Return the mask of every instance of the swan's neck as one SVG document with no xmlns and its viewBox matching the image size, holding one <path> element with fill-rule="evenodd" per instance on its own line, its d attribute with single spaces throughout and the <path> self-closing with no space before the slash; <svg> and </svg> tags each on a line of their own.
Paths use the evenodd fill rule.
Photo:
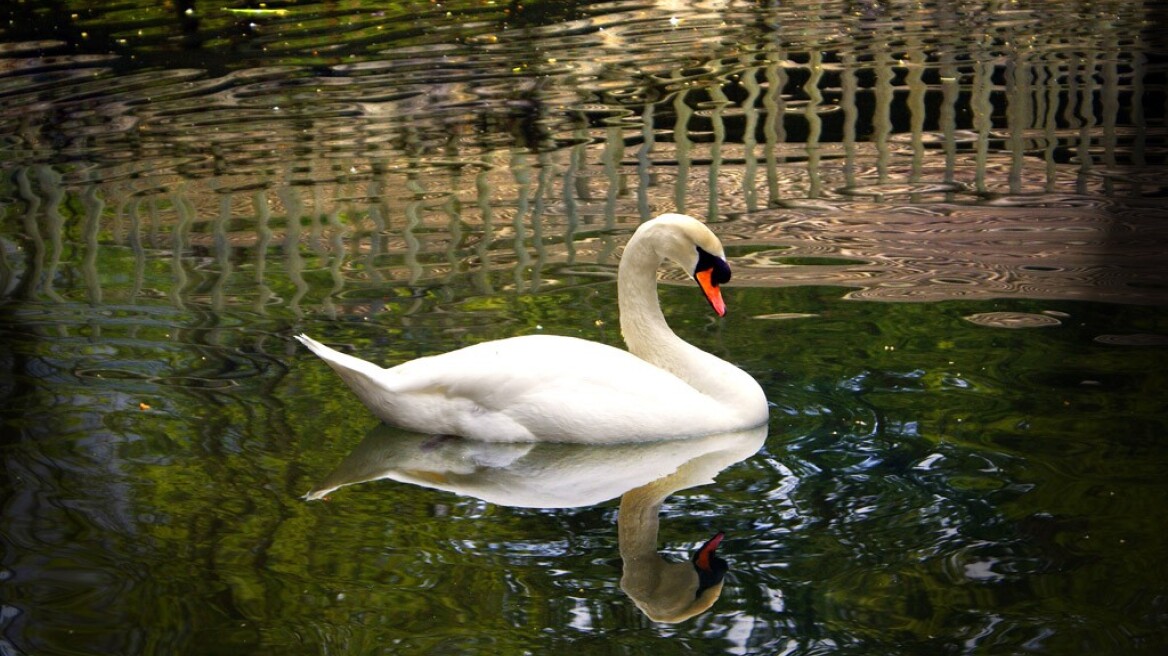
<svg viewBox="0 0 1168 656">
<path fill-rule="evenodd" d="M 704 601 L 697 597 L 700 581 L 696 570 L 689 561 L 671 562 L 664 559 L 656 550 L 659 527 L 659 514 L 664 500 L 669 494 L 692 484 L 691 462 L 684 465 L 671 475 L 650 484 L 628 491 L 622 497 L 618 517 L 618 539 L 623 568 L 620 587 L 652 619 L 659 621 L 679 621 L 705 609 L 718 596 L 716 591 Z"/>
<path fill-rule="evenodd" d="M 618 274 L 618 299 L 622 335 L 630 352 L 657 366 L 668 370 L 688 381 L 677 368 L 680 359 L 676 352 L 690 346 L 674 334 L 667 324 L 660 307 L 657 291 L 657 271 L 663 260 L 645 241 L 634 238 L 629 244 L 621 259 Z"/>
<path fill-rule="evenodd" d="M 618 540 L 622 566 L 621 588 L 644 610 L 647 606 L 655 610 L 688 604 L 693 601 L 693 593 L 698 583 L 696 573 L 688 563 L 669 563 L 657 551 L 657 541 L 659 530 L 659 515 L 664 499 L 672 492 L 683 486 L 683 472 L 676 472 L 666 478 L 629 491 L 622 496 L 618 517 Z M 675 589 L 688 590 L 688 595 L 676 593 Z"/>
<path fill-rule="evenodd" d="M 638 234 L 629 243 L 621 259 L 618 274 L 618 297 L 622 335 L 630 352 L 642 359 L 673 374 L 700 392 L 731 408 L 765 414 L 766 401 L 756 381 L 740 369 L 684 341 L 671 330 L 662 313 L 657 293 L 657 271 L 664 259 L 653 249 L 650 239 L 640 239 Z"/>
<path fill-rule="evenodd" d="M 682 485 L 674 485 L 679 476 L 676 472 L 666 478 L 629 491 L 622 496 L 618 515 L 618 541 L 622 559 L 629 561 L 658 563 L 663 561 L 657 552 L 657 541 L 659 529 L 659 513 L 665 498 Z"/>
<path fill-rule="evenodd" d="M 673 473 L 624 493 L 621 499 L 618 516 L 618 535 L 621 554 L 624 559 L 662 561 L 657 551 L 660 511 L 665 500 L 677 491 L 713 483 L 717 474 L 732 464 L 741 461 L 757 452 L 766 439 L 767 429 L 763 426 L 746 431 L 726 434 L 717 438 L 717 449 L 706 441 L 707 450 L 679 466 Z"/>
</svg>

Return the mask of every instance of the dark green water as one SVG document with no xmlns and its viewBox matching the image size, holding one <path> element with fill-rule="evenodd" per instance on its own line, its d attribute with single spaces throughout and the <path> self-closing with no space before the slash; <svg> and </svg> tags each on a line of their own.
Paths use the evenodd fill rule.
<svg viewBox="0 0 1168 656">
<path fill-rule="evenodd" d="M 543 654 L 561 650 L 624 654 L 1161 654 L 1168 645 L 1166 381 L 1168 368 L 1165 58 L 1155 45 L 1151 4 L 1090 2 L 1049 8 L 1047 3 L 291 3 L 271 8 L 29 3 L 0 10 L 0 654 Z M 515 334 L 562 333 L 620 345 L 614 278 L 622 246 L 639 221 L 675 209 L 703 218 L 723 238 L 735 274 L 719 321 L 680 272 L 663 272 L 662 305 L 678 334 L 754 374 L 773 405 L 766 435 L 714 436 L 705 441 L 619 447 L 486 447 L 381 429 L 324 365 L 291 339 L 301 331 L 383 365 Z M 677 562 L 720 530 L 731 574 L 710 610 L 676 624 L 651 621 L 621 584 L 638 567 L 617 517 L 651 489 L 664 494 L 656 546 Z M 302 498 L 324 482 L 371 475 L 393 478 L 338 488 L 320 502 Z"/>
</svg>

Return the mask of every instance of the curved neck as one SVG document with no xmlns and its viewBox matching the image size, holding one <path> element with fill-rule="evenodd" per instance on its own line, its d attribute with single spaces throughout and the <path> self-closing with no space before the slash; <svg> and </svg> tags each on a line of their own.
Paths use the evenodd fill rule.
<svg viewBox="0 0 1168 656">
<path fill-rule="evenodd" d="M 767 431 L 765 425 L 754 429 L 712 437 L 688 443 L 695 455 L 669 475 L 626 492 L 621 498 L 617 521 L 619 549 L 623 567 L 620 587 L 654 621 L 678 622 L 707 609 L 720 594 L 721 585 L 709 588 L 698 597 L 700 579 L 691 561 L 669 562 L 657 552 L 661 508 L 666 498 L 679 490 L 713 482 L 715 476 L 725 468 L 756 453 L 766 439 Z"/>
<path fill-rule="evenodd" d="M 693 603 L 699 581 L 696 571 L 688 561 L 669 562 L 657 552 L 660 510 L 666 497 L 673 492 L 686 486 L 685 465 L 680 470 L 665 478 L 627 492 L 622 496 L 618 514 L 618 540 L 622 566 L 621 589 L 654 619 L 678 615 L 684 608 Z"/>
<path fill-rule="evenodd" d="M 671 330 L 662 313 L 657 293 L 657 271 L 664 259 L 654 248 L 652 232 L 634 234 L 621 258 L 618 271 L 618 299 L 622 335 L 629 351 L 641 359 L 673 374 L 698 391 L 740 412 L 752 413 L 750 421 L 765 421 L 766 402 L 761 389 L 753 378 L 737 367 L 684 341 Z"/>
<path fill-rule="evenodd" d="M 668 366 L 668 358 L 663 358 L 662 352 L 686 343 L 674 334 L 668 325 L 661 310 L 657 294 L 657 271 L 664 258 L 654 252 L 651 245 L 638 234 L 629 243 L 620 260 L 618 271 L 618 302 L 622 336 L 630 352 L 651 363 L 671 371 L 680 377 L 680 373 Z"/>
<path fill-rule="evenodd" d="M 677 442 L 679 446 L 688 445 L 694 450 L 694 456 L 668 475 L 639 487 L 628 490 L 622 495 L 618 515 L 618 540 L 622 558 L 636 560 L 641 559 L 662 560 L 657 552 L 660 511 L 665 500 L 674 493 L 689 488 L 712 483 L 721 471 L 757 453 L 765 441 L 768 433 L 767 426 L 763 425 L 752 429 L 703 438 L 696 442 Z"/>
</svg>

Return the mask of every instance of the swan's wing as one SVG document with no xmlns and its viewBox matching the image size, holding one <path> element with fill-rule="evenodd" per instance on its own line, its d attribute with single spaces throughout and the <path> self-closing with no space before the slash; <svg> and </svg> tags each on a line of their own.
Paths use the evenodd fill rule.
<svg viewBox="0 0 1168 656">
<path fill-rule="evenodd" d="M 301 340 L 328 362 L 373 412 L 387 422 L 426 432 L 443 432 L 492 441 L 552 440 L 556 441 L 617 442 L 712 433 L 724 427 L 724 408 L 671 374 L 617 348 L 576 338 L 540 335 L 492 341 L 384 369 L 309 341 Z"/>
</svg>

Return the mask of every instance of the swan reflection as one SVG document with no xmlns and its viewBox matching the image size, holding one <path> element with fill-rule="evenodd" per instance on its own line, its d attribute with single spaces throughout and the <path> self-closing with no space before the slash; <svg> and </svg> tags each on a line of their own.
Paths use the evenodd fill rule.
<svg viewBox="0 0 1168 656">
<path fill-rule="evenodd" d="M 621 496 L 618 520 L 618 542 L 623 565 L 621 588 L 650 619 L 660 622 L 680 622 L 708 609 L 720 595 L 727 564 L 715 554 L 723 534 L 714 535 L 685 562 L 669 562 L 657 552 L 660 507 L 669 495 L 684 489 L 711 483 L 720 471 L 756 453 L 766 439 L 767 427 L 697 438 L 600 446 L 556 443 L 492 443 L 449 437 L 437 437 L 408 432 L 382 424 L 370 431 L 344 460 L 304 497 L 310 500 L 320 499 L 342 487 L 370 481 L 388 479 L 473 497 L 498 505 L 525 508 L 567 508 L 592 506 Z"/>
</svg>

